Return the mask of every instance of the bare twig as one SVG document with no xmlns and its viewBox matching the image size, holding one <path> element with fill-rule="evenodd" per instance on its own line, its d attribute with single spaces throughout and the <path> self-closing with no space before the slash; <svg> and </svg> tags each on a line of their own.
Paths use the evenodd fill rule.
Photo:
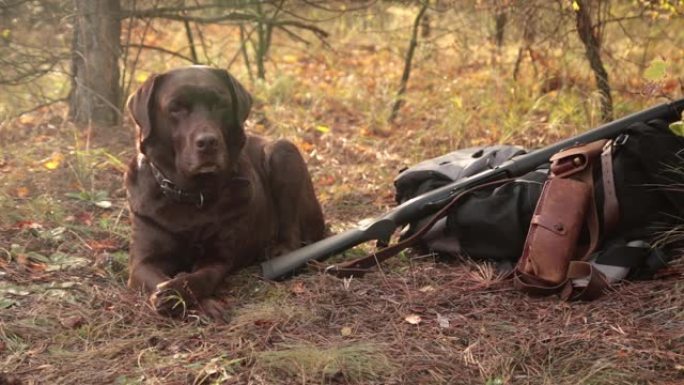
<svg viewBox="0 0 684 385">
<path fill-rule="evenodd" d="M 412 61 L 415 49 L 417 45 L 418 31 L 421 20 L 428 8 L 429 3 L 426 0 L 422 5 L 414 21 L 411 37 L 406 55 L 404 69 L 400 83 L 400 84 L 391 113 L 387 121 L 391 123 L 396 119 L 396 117 L 403 103 L 403 96 L 406 90 L 408 81 L 410 76 Z"/>
<path fill-rule="evenodd" d="M 174 56 L 175 57 L 185 60 L 192 63 L 196 63 L 193 58 L 183 54 L 176 51 L 169 50 L 162 47 L 145 44 L 130 43 L 126 47 L 134 48 L 145 49 L 157 51 Z"/>
<path fill-rule="evenodd" d="M 123 13 L 123 18 L 132 17 L 143 19 L 152 19 L 157 18 L 184 22 L 185 21 L 203 24 L 209 24 L 218 23 L 226 21 L 236 22 L 253 21 L 257 18 L 253 15 L 234 12 L 219 16 L 209 17 L 203 17 L 161 12 L 153 12 L 149 10 L 132 13 Z"/>
<path fill-rule="evenodd" d="M 191 55 L 191 60 L 193 64 L 198 64 L 199 62 L 196 50 L 193 36 L 189 21 L 185 20 L 184 22 L 183 20 L 184 27 L 188 41 L 190 51 Z"/>
<path fill-rule="evenodd" d="M 251 67 L 247 50 L 246 46 L 248 41 L 250 41 L 250 36 L 255 31 L 253 27 L 249 34 L 245 34 L 244 25 L 240 24 L 240 51 L 242 54 L 245 66 L 247 70 L 249 78 L 251 83 L 254 83 L 254 76 Z"/>
<path fill-rule="evenodd" d="M 151 26 L 151 20 L 145 20 L 145 26 L 142 34 L 140 38 L 140 47 L 138 47 L 135 58 L 131 66 L 131 73 L 128 82 L 123 94 L 128 95 L 130 92 L 131 87 L 134 79 L 134 74 L 137 68 L 137 64 L 140 58 L 142 51 L 144 42 L 148 31 Z M 157 4 L 155 1 L 155 7 Z"/>
<path fill-rule="evenodd" d="M 65 102 L 69 99 L 66 97 L 62 97 L 64 98 L 51 99 L 36 105 L 30 108 L 16 113 L 9 116 L 9 118 L 17 118 L 22 116 L 52 105 L 63 102 Z"/>
</svg>

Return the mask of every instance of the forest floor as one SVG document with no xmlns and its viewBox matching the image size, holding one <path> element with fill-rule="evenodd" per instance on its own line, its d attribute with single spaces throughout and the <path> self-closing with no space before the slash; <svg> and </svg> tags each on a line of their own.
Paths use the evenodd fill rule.
<svg viewBox="0 0 684 385">
<path fill-rule="evenodd" d="M 555 297 L 533 299 L 513 289 L 511 282 L 500 278 L 491 264 L 406 253 L 386 263 L 377 272 L 358 279 L 342 280 L 310 270 L 280 283 L 262 280 L 255 266 L 230 276 L 221 295 L 230 306 L 230 323 L 211 322 L 196 314 L 185 320 L 168 319 L 152 313 L 142 297 L 126 287 L 126 261 L 130 231 L 121 176 L 127 162 L 134 155 L 133 128 L 127 118 L 122 127 L 76 127 L 66 121 L 64 106 L 35 111 L 0 126 L 0 211 L 0 385 L 16 380 L 23 384 L 451 384 L 682 384 L 684 373 L 684 261 L 674 262 L 658 280 L 620 283 L 614 291 L 593 302 L 566 303 Z M 489 56 L 473 57 L 467 66 L 438 52 L 427 53 L 411 80 L 406 103 L 396 123 L 383 123 L 401 69 L 401 58 L 382 48 L 350 44 L 331 51 L 281 54 L 272 79 L 264 84 L 247 84 L 257 98 L 250 129 L 265 135 L 292 139 L 305 155 L 329 225 L 335 232 L 349 228 L 361 219 L 381 214 L 393 206 L 392 179 L 403 166 L 459 148 L 489 143 L 517 143 L 531 149 L 596 125 L 598 112 L 590 81 L 541 94 L 538 79 L 506 80 L 511 69 L 492 62 Z M 619 116 L 659 102 L 648 95 L 620 94 L 615 105 Z M 632 87 L 616 78 L 617 87 Z"/>
</svg>

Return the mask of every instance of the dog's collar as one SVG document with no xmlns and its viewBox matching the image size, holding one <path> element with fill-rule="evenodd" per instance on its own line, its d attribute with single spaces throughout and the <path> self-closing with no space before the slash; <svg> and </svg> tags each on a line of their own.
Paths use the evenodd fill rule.
<svg viewBox="0 0 684 385">
<path fill-rule="evenodd" d="M 193 204 L 199 208 L 203 208 L 207 201 L 210 195 L 201 191 L 195 192 L 186 191 L 180 188 L 162 173 L 160 169 L 143 154 L 138 154 L 138 168 L 144 163 L 148 164 L 153 175 L 163 194 L 168 198 L 180 203 L 184 203 Z M 234 174 L 227 179 L 229 184 L 237 187 L 249 185 L 249 179 L 243 176 Z"/>
<path fill-rule="evenodd" d="M 199 208 L 203 208 L 205 203 L 205 194 L 202 192 L 192 192 L 186 191 L 180 188 L 168 178 L 163 173 L 155 164 L 142 154 L 139 154 L 138 163 L 140 165 L 144 162 L 150 166 L 150 169 L 157 183 L 166 197 L 180 203 L 188 203 L 193 204 Z"/>
</svg>

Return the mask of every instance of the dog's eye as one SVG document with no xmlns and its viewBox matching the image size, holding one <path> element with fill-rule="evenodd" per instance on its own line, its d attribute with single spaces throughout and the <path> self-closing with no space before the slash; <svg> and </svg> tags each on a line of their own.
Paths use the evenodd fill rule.
<svg viewBox="0 0 684 385">
<path fill-rule="evenodd" d="M 173 102 L 169 107 L 169 113 L 175 116 L 181 115 L 186 113 L 189 111 L 189 107 L 187 104 L 179 102 Z"/>
</svg>

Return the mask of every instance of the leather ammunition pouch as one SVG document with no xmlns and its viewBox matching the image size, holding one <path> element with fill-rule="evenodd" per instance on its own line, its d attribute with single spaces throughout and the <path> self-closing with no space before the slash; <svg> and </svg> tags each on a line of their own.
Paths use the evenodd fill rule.
<svg viewBox="0 0 684 385">
<path fill-rule="evenodd" d="M 608 286 L 608 282 L 601 272 L 589 263 L 588 259 L 598 246 L 601 228 L 604 233 L 611 231 L 618 220 L 619 211 L 612 168 L 613 141 L 602 140 L 571 148 L 555 154 L 551 159 L 550 175 L 544 186 L 531 221 L 523 252 L 514 272 L 514 281 L 517 288 L 531 294 L 544 295 L 559 292 L 564 299 L 593 299 L 600 295 Z M 594 169 L 598 161 L 602 175 L 599 179 L 603 184 L 603 227 L 599 223 L 599 217 L 595 200 Z M 581 246 L 579 240 L 583 228 L 588 229 L 589 243 Z M 573 280 L 583 280 L 589 283 L 581 287 L 573 287 Z"/>
</svg>

